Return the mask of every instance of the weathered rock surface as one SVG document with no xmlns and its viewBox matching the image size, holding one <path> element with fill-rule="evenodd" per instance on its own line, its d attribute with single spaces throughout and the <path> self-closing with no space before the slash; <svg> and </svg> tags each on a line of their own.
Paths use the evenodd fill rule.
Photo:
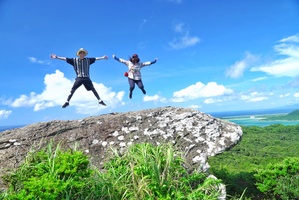
<svg viewBox="0 0 299 200">
<path fill-rule="evenodd" d="M 110 151 L 110 147 L 117 149 L 121 154 L 127 147 L 133 144 L 146 142 L 156 145 L 169 142 L 173 143 L 175 147 L 186 153 L 185 154 L 187 162 L 192 169 L 207 170 L 209 167 L 207 159 L 232 147 L 240 141 L 242 136 L 242 131 L 241 127 L 235 124 L 215 118 L 209 115 L 196 110 L 171 107 L 164 107 L 160 108 L 124 113 L 113 113 L 85 118 L 80 120 L 64 121 L 54 121 L 39 123 L 16 129 L 0 132 L 0 159 L 1 167 L 0 174 L 5 173 L 7 169 L 17 168 L 30 149 L 34 147 L 36 149 L 47 144 L 51 140 L 55 142 L 62 142 L 62 147 L 69 148 L 75 148 L 83 151 L 90 156 L 92 164 L 101 169 L 104 162 L 111 156 Z M 0 180 L 0 187 L 2 186 Z"/>
</svg>

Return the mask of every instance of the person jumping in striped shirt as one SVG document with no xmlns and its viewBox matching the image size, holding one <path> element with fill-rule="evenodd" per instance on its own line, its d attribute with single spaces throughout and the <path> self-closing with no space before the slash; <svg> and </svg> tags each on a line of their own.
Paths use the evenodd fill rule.
<svg viewBox="0 0 299 200">
<path fill-rule="evenodd" d="M 51 54 L 50 57 L 54 59 L 56 59 L 65 60 L 65 61 L 73 66 L 76 73 L 76 78 L 72 88 L 66 102 L 65 103 L 62 107 L 63 108 L 67 108 L 65 107 L 69 106 L 69 102 L 71 99 L 75 91 L 83 84 L 85 87 L 87 91 L 92 91 L 97 99 L 100 105 L 106 106 L 106 105 L 100 97 L 94 87 L 89 74 L 90 65 L 94 63 L 97 60 L 107 59 L 109 58 L 105 55 L 101 57 L 97 57 L 89 58 L 85 57 L 88 53 L 85 49 L 81 48 L 77 51 L 76 55 L 80 58 L 69 58 L 57 56 L 56 54 Z"/>
</svg>

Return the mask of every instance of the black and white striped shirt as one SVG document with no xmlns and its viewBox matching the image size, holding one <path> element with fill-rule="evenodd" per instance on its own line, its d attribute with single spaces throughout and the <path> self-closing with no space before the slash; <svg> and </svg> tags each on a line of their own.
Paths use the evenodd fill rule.
<svg viewBox="0 0 299 200">
<path fill-rule="evenodd" d="M 96 58 L 86 58 L 82 59 L 78 58 L 66 58 L 66 62 L 72 65 L 73 66 L 76 73 L 77 77 L 90 77 L 89 73 L 90 65 L 94 63 L 96 60 Z"/>
</svg>

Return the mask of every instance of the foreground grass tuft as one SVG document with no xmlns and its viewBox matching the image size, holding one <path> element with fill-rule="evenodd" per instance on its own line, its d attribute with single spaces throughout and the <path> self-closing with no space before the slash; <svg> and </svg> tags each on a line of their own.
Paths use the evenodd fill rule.
<svg viewBox="0 0 299 200">
<path fill-rule="evenodd" d="M 104 166 L 108 172 L 100 175 L 104 182 L 110 183 L 114 183 L 115 185 L 108 184 L 106 191 L 114 191 L 109 193 L 109 196 L 113 196 L 113 199 L 217 199 L 219 193 L 217 185 L 219 185 L 220 181 L 208 178 L 206 174 L 194 172 L 190 174 L 188 172 L 183 166 L 185 161 L 176 153 L 171 145 L 163 145 L 156 147 L 149 144 L 137 144 L 139 145 L 132 146 L 127 153 L 121 157 L 116 154 L 114 158 Z"/>
</svg>

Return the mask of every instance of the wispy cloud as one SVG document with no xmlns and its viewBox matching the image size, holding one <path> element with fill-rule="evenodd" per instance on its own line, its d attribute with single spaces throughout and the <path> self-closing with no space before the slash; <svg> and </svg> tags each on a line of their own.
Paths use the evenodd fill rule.
<svg viewBox="0 0 299 200">
<path fill-rule="evenodd" d="M 7 110 L 0 110 L 0 119 L 5 119 L 9 117 L 9 116 L 12 112 L 13 111 Z"/>
<path fill-rule="evenodd" d="M 146 23 L 147 23 L 147 19 L 143 19 L 140 24 L 139 26 L 139 30 L 142 30 Z"/>
<path fill-rule="evenodd" d="M 191 36 L 189 33 L 189 32 L 184 23 L 177 23 L 175 24 L 174 25 L 174 29 L 175 33 L 179 34 L 179 36 L 174 38 L 170 43 L 169 41 L 169 47 L 176 50 L 185 48 L 196 45 L 196 44 L 200 42 L 200 38 L 196 36 Z"/>
<path fill-rule="evenodd" d="M 158 94 L 151 96 L 145 95 L 143 99 L 144 102 L 154 101 L 157 102 L 166 102 L 167 101 L 166 98 L 161 97 L 159 94 Z"/>
<path fill-rule="evenodd" d="M 281 39 L 280 42 L 294 42 L 299 43 L 299 34 L 298 34 L 285 38 Z"/>
<path fill-rule="evenodd" d="M 183 2 L 183 0 L 167 0 L 165 1 L 174 3 L 179 4 Z"/>
<path fill-rule="evenodd" d="M 182 102 L 195 99 L 202 98 L 206 98 L 220 96 L 231 94 L 233 93 L 233 90 L 225 87 L 223 85 L 219 85 L 215 82 L 211 82 L 206 85 L 200 82 L 198 82 L 185 88 L 179 91 L 174 92 L 173 95 L 172 101 L 175 102 Z"/>
<path fill-rule="evenodd" d="M 267 77 L 263 76 L 265 77 L 261 77 L 250 80 L 253 82 L 261 81 L 267 79 Z"/>
<path fill-rule="evenodd" d="M 297 77 L 293 77 L 295 78 L 288 83 L 287 84 L 288 87 L 297 88 L 299 87 L 299 76 L 295 76 Z"/>
<path fill-rule="evenodd" d="M 29 61 L 33 63 L 42 64 L 49 64 L 51 63 L 47 60 L 40 60 L 34 57 L 28 57 Z"/>
<path fill-rule="evenodd" d="M 250 53 L 251 52 L 246 52 L 245 54 L 245 58 L 242 60 L 236 62 L 236 63 L 229 67 L 229 68 L 226 72 L 226 76 L 230 77 L 231 78 L 239 78 L 243 76 L 245 70 L 247 69 L 254 63 L 258 60 L 258 58 Z"/>
<path fill-rule="evenodd" d="M 287 94 L 282 94 L 278 96 L 281 98 L 285 98 L 291 95 L 290 93 L 285 93 Z"/>
<path fill-rule="evenodd" d="M 270 75 L 278 77 L 286 76 L 289 77 L 296 77 L 299 73 L 299 36 L 298 34 L 280 40 L 278 44 L 274 46 L 274 51 L 278 54 L 276 55 L 281 56 L 275 60 L 271 62 L 258 67 L 254 67 L 250 70 L 254 72 L 259 71 L 264 72 Z"/>
<path fill-rule="evenodd" d="M 256 102 L 266 100 L 269 98 L 262 93 L 254 92 L 251 93 L 246 95 L 241 95 L 241 100 L 248 102 Z"/>
<path fill-rule="evenodd" d="M 203 106 L 197 105 L 189 105 L 191 106 L 187 106 L 193 109 L 198 109 L 202 107 Z"/>
<path fill-rule="evenodd" d="M 42 93 L 38 94 L 32 91 L 29 95 L 22 95 L 11 103 L 11 107 L 33 107 L 33 110 L 36 111 L 56 106 L 60 106 L 63 104 L 67 97 L 73 84 L 73 81 L 65 78 L 63 73 L 57 70 L 52 74 L 47 74 L 44 79 L 45 88 Z M 101 110 L 107 108 L 98 105 L 97 101 L 92 92 L 86 91 L 84 87 L 80 87 L 75 93 L 70 103 L 70 105 L 76 108 L 77 113 L 84 114 L 93 114 L 98 112 Z M 106 107 L 113 107 L 122 104 L 122 100 L 124 95 L 123 91 L 117 93 L 112 91 L 101 83 L 93 83 L 101 98 L 105 101 L 109 101 L 109 105 Z"/>
<path fill-rule="evenodd" d="M 209 99 L 205 99 L 204 102 L 206 104 L 211 104 L 219 102 L 223 101 L 222 100 L 213 98 L 207 98 Z"/>
</svg>

